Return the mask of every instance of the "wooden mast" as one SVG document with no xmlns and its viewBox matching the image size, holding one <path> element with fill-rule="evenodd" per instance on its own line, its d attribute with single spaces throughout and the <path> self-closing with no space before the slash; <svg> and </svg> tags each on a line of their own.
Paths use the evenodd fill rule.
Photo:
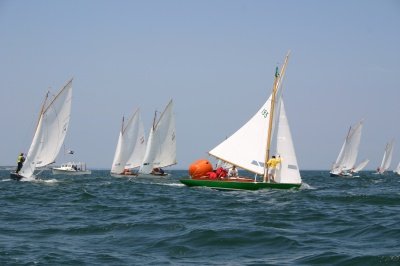
<svg viewBox="0 0 400 266">
<path fill-rule="evenodd" d="M 276 95 L 280 87 L 281 83 L 281 79 L 284 75 L 290 53 L 290 50 L 286 56 L 286 57 L 280 73 L 278 73 L 278 67 L 276 67 L 275 78 L 272 91 L 271 105 L 270 112 L 269 125 L 268 129 L 267 142 L 266 153 L 264 165 L 264 173 L 263 182 L 267 182 L 267 178 L 269 182 L 268 173 L 269 170 L 267 164 L 270 156 L 270 150 L 272 135 L 272 129 L 275 111 L 276 97 Z"/>
</svg>

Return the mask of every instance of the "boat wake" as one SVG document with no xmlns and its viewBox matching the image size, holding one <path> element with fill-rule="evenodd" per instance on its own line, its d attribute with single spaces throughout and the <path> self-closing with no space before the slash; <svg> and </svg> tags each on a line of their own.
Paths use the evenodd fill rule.
<svg viewBox="0 0 400 266">
<path fill-rule="evenodd" d="M 303 182 L 300 188 L 302 190 L 306 190 L 310 189 L 311 190 L 315 190 L 316 188 L 304 182 Z"/>
</svg>

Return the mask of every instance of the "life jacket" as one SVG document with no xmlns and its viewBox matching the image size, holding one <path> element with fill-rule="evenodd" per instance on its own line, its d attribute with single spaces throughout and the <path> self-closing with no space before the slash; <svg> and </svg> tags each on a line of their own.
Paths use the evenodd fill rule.
<svg viewBox="0 0 400 266">
<path fill-rule="evenodd" d="M 217 177 L 222 178 L 227 176 L 227 171 L 221 167 L 218 167 L 216 171 Z"/>
<path fill-rule="evenodd" d="M 216 179 L 217 178 L 217 174 L 214 172 L 209 172 L 205 174 L 211 179 Z"/>
<path fill-rule="evenodd" d="M 17 163 L 24 162 L 24 157 L 21 155 L 19 155 L 17 161 Z"/>
</svg>

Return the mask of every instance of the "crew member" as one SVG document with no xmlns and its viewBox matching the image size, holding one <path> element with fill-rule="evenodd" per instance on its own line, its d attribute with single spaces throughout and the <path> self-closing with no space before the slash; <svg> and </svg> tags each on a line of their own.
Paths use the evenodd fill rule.
<svg viewBox="0 0 400 266">
<path fill-rule="evenodd" d="M 18 174 L 22 167 L 25 160 L 24 153 L 20 153 L 20 154 L 17 159 L 17 166 L 16 173 Z"/>
<path fill-rule="evenodd" d="M 268 172 L 268 177 L 270 181 L 274 181 L 275 177 L 275 174 L 277 166 L 281 161 L 280 155 L 279 158 L 276 158 L 276 156 L 272 156 L 272 158 L 268 160 L 267 165 L 269 171 Z"/>
</svg>

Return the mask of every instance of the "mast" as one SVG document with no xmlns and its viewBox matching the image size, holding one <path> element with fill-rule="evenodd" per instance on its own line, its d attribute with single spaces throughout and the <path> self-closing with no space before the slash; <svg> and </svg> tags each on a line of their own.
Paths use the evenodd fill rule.
<svg viewBox="0 0 400 266">
<path fill-rule="evenodd" d="M 156 117 L 157 111 L 155 111 L 155 113 L 153 121 L 153 130 L 155 130 L 156 122 Z"/>
<path fill-rule="evenodd" d="M 280 81 L 282 76 L 283 77 L 285 72 L 288 61 L 289 56 L 290 54 L 290 50 L 286 56 L 286 57 L 280 73 L 278 73 L 278 67 L 276 67 L 274 85 L 273 83 L 272 95 L 270 113 L 268 132 L 267 139 L 267 143 L 265 160 L 264 165 L 264 173 L 263 182 L 267 182 L 268 172 L 267 162 L 268 162 L 270 156 L 270 152 L 272 135 L 272 127 L 274 119 L 275 109 L 276 99 L 276 95 L 280 86 Z"/>
<path fill-rule="evenodd" d="M 121 132 L 122 136 L 124 133 L 124 115 L 122 118 Z"/>
<path fill-rule="evenodd" d="M 34 134 L 36 133 L 39 123 L 42 118 L 42 116 L 45 110 L 45 106 L 47 102 L 50 92 L 51 91 L 47 91 L 46 95 L 45 96 L 44 100 L 41 107 L 41 111 L 40 111 L 34 132 L 35 132 Z"/>
</svg>

